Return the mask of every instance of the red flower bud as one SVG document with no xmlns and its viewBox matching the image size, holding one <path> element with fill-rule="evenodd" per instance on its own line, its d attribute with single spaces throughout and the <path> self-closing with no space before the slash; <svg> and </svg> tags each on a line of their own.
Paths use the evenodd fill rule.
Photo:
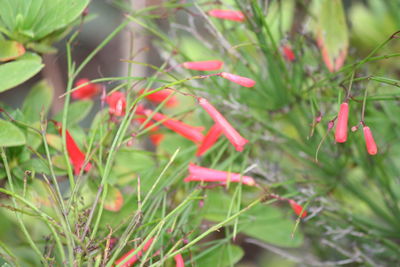
<svg viewBox="0 0 400 267">
<path fill-rule="evenodd" d="M 299 216 L 300 216 L 301 213 L 301 218 L 305 218 L 307 215 L 307 211 L 303 209 L 304 208 L 293 200 L 289 199 L 288 201 L 296 215 Z"/>
<path fill-rule="evenodd" d="M 90 99 L 101 91 L 101 86 L 97 84 L 90 83 L 89 79 L 84 78 L 79 80 L 75 83 L 75 87 L 78 87 L 86 83 L 89 83 L 72 92 L 72 98 L 75 99 Z"/>
<path fill-rule="evenodd" d="M 202 71 L 212 71 L 221 69 L 224 63 L 222 61 L 218 60 L 210 60 L 208 61 L 204 61 L 188 62 L 184 62 L 182 65 L 184 68 L 193 70 Z"/>
<path fill-rule="evenodd" d="M 283 45 L 282 48 L 284 57 L 289 61 L 292 62 L 296 59 L 295 55 L 293 51 L 289 45 Z"/>
<path fill-rule="evenodd" d="M 185 265 L 184 266 L 184 261 L 182 255 L 180 254 L 178 254 L 174 256 L 175 264 L 176 262 L 176 267 L 184 267 Z"/>
<path fill-rule="evenodd" d="M 199 181 L 210 182 L 218 182 L 227 183 L 228 181 L 233 182 L 239 183 L 240 182 L 246 185 L 253 186 L 256 184 L 253 178 L 248 176 L 241 176 L 241 174 L 222 171 L 201 167 L 194 164 L 189 164 L 189 176 L 184 179 L 184 182 L 196 181 L 201 182 Z"/>
<path fill-rule="evenodd" d="M 80 173 L 82 166 L 86 172 L 90 170 L 92 166 L 90 162 L 89 162 L 84 166 L 83 166 L 85 161 L 85 155 L 79 148 L 73 138 L 70 134 L 68 130 L 66 130 L 66 144 L 68 155 L 72 164 L 74 168 L 74 174 L 77 175 Z M 57 127 L 60 134 L 61 136 L 62 132 L 62 128 L 61 123 L 57 122 L 55 122 L 56 127 Z"/>
<path fill-rule="evenodd" d="M 151 134 L 149 137 L 152 143 L 156 146 L 157 146 L 161 143 L 164 138 L 164 134 L 159 133 L 157 134 Z"/>
<path fill-rule="evenodd" d="M 348 122 L 349 108 L 348 103 L 342 103 L 340 106 L 336 128 L 335 137 L 336 142 L 340 143 L 344 143 L 347 139 Z"/>
<path fill-rule="evenodd" d="M 128 267 L 132 266 L 135 262 L 139 260 L 139 259 L 142 255 L 145 252 L 149 249 L 151 245 L 154 240 L 154 238 L 150 238 L 152 239 L 149 239 L 142 249 L 136 253 L 135 254 L 136 249 L 133 249 L 128 252 L 116 261 L 115 262 L 116 266 L 117 265 L 121 263 L 125 260 L 126 260 L 124 264 L 123 264 L 118 267 Z"/>
<path fill-rule="evenodd" d="M 198 100 L 200 105 L 202 106 L 214 121 L 215 123 L 219 125 L 221 129 L 224 134 L 234 146 L 235 147 L 237 151 L 243 151 L 243 149 L 246 143 L 248 143 L 248 140 L 242 137 L 231 125 L 214 106 L 213 106 L 204 98 L 199 98 Z"/>
<path fill-rule="evenodd" d="M 245 20 L 245 16 L 244 15 L 241 11 L 229 10 L 225 10 L 213 9 L 208 12 L 209 15 L 216 18 L 234 21 L 242 22 Z"/>
<path fill-rule="evenodd" d="M 370 155 L 376 155 L 378 151 L 377 146 L 374 139 L 371 131 L 369 127 L 368 126 L 364 126 L 363 128 L 364 136 L 366 144 L 366 146 L 367 150 Z"/>
<path fill-rule="evenodd" d="M 233 74 L 224 72 L 223 72 L 218 75 L 221 76 L 221 77 L 231 81 L 245 87 L 253 87 L 256 83 L 255 81 L 248 78 Z"/>
<path fill-rule="evenodd" d="M 204 154 L 207 150 L 213 146 L 223 132 L 219 124 L 215 123 L 210 129 L 204 138 L 204 139 L 197 151 L 196 156 L 200 156 Z"/>
</svg>

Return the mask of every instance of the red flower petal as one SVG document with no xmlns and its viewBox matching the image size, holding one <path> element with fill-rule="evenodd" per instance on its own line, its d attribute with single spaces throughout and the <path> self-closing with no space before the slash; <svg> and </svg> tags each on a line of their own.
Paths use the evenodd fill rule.
<svg viewBox="0 0 400 267">
<path fill-rule="evenodd" d="M 244 15 L 241 11 L 231 10 L 226 10 L 215 9 L 208 11 L 208 13 L 211 16 L 216 18 L 228 20 L 242 22 L 245 20 L 245 16 Z"/>
<path fill-rule="evenodd" d="M 221 69 L 224 63 L 222 61 L 218 60 L 211 60 L 207 61 L 202 61 L 184 62 L 182 65 L 184 68 L 193 70 L 202 71 L 212 71 Z"/>
</svg>

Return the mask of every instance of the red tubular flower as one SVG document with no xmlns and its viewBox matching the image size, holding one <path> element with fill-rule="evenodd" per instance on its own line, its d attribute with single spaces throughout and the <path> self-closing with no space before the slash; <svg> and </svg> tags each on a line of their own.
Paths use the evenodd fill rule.
<svg viewBox="0 0 400 267">
<path fill-rule="evenodd" d="M 178 254 L 174 256 L 175 264 L 176 262 L 176 267 L 184 267 L 185 265 L 184 266 L 184 261 L 182 255 L 180 254 Z"/>
<path fill-rule="evenodd" d="M 146 125 L 144 125 L 144 128 L 150 128 L 149 132 L 155 132 L 159 130 L 159 127 L 158 126 L 154 126 L 154 123 L 150 120 L 151 121 L 147 121 Z M 140 124 L 144 124 L 147 119 L 148 118 L 142 117 L 138 117 L 134 119 L 136 121 L 140 123 Z"/>
<path fill-rule="evenodd" d="M 197 151 L 196 156 L 200 156 L 204 154 L 207 150 L 213 146 L 223 132 L 219 124 L 215 123 L 209 130 L 200 146 Z"/>
<path fill-rule="evenodd" d="M 117 91 L 115 92 L 114 92 L 110 95 L 106 97 L 106 101 L 109 106 L 109 113 L 116 116 L 121 116 L 125 115 L 126 103 L 126 101 L 125 94 L 121 92 Z"/>
<path fill-rule="evenodd" d="M 208 61 L 200 61 L 188 62 L 184 62 L 182 65 L 184 68 L 193 70 L 202 71 L 212 71 L 221 69 L 224 63 L 222 61 L 218 60 L 210 60 Z"/>
<path fill-rule="evenodd" d="M 133 249 L 128 252 L 116 261 L 115 262 L 116 266 L 117 265 L 121 263 L 125 260 L 127 259 L 127 261 L 121 265 L 118 266 L 121 267 L 128 267 L 132 266 L 135 262 L 137 262 L 144 252 L 145 252 L 149 249 L 151 245 L 154 240 L 154 238 L 150 238 L 152 239 L 149 239 L 142 249 L 136 253 L 135 254 L 136 249 Z"/>
<path fill-rule="evenodd" d="M 289 199 L 288 200 L 288 201 L 296 215 L 299 216 L 300 216 L 301 213 L 301 218 L 305 218 L 307 215 L 307 211 L 303 209 L 303 207 L 293 200 Z"/>
<path fill-rule="evenodd" d="M 172 90 L 164 89 L 146 96 L 145 98 L 155 103 L 160 103 L 162 102 L 170 96 L 173 92 Z M 172 96 L 167 100 L 166 105 L 168 107 L 173 107 L 177 105 L 179 103 L 178 102 L 175 96 Z M 139 93 L 139 94 L 143 94 L 145 91 L 145 89 L 142 89 Z M 147 93 L 152 91 L 150 90 L 149 90 L 145 92 Z"/>
<path fill-rule="evenodd" d="M 90 162 L 89 162 L 84 166 L 83 166 L 85 162 L 85 155 L 79 148 L 74 140 L 70 134 L 68 130 L 66 130 L 66 145 L 68 154 L 71 162 L 74 168 L 74 174 L 77 175 L 80 173 L 82 167 L 84 167 L 85 172 L 90 170 L 92 166 Z M 62 128 L 61 123 L 57 122 L 55 122 L 56 127 L 57 127 L 60 134 L 61 136 L 62 132 Z"/>
<path fill-rule="evenodd" d="M 340 106 L 340 111 L 339 109 L 337 124 L 335 134 L 335 138 L 336 142 L 340 143 L 344 143 L 347 139 L 348 122 L 349 108 L 348 103 L 342 103 Z"/>
<path fill-rule="evenodd" d="M 226 10 L 215 9 L 208 11 L 208 13 L 211 16 L 216 18 L 228 20 L 242 22 L 245 20 L 245 16 L 244 15 L 241 11 L 231 10 Z"/>
<path fill-rule="evenodd" d="M 161 122 L 164 126 L 172 130 L 186 138 L 196 143 L 200 143 L 203 141 L 204 137 L 202 133 L 203 128 L 201 127 L 194 127 L 184 123 L 178 120 L 172 119 L 160 113 L 154 113 L 150 110 L 145 110 L 144 113 L 147 117 L 152 116 L 151 118 L 154 120 Z"/>
<path fill-rule="evenodd" d="M 289 45 L 283 45 L 282 48 L 283 54 L 286 59 L 291 62 L 292 62 L 296 59 L 295 55 L 293 51 Z"/>
<path fill-rule="evenodd" d="M 80 79 L 75 83 L 75 87 L 77 87 L 83 85 L 83 84 L 88 83 L 88 84 L 83 86 L 76 90 L 72 92 L 72 98 L 75 99 L 79 99 L 83 100 L 86 99 L 90 99 L 101 91 L 101 86 L 97 84 L 90 83 L 90 80 L 85 78 L 82 79 Z"/>
<path fill-rule="evenodd" d="M 195 181 L 214 182 L 218 182 L 227 183 L 228 181 L 233 182 L 242 183 L 246 185 L 253 186 L 256 184 L 253 178 L 248 176 L 242 176 L 238 173 L 234 173 L 206 168 L 198 166 L 194 164 L 189 164 L 189 176 L 184 179 L 185 182 Z"/>
<path fill-rule="evenodd" d="M 363 128 L 364 136 L 366 144 L 366 146 L 367 150 L 370 155 L 376 155 L 378 151 L 377 146 L 374 139 L 371 131 L 369 127 L 368 126 L 364 126 Z"/>
<path fill-rule="evenodd" d="M 224 72 L 223 72 L 218 75 L 221 76 L 221 77 L 231 81 L 245 87 L 253 87 L 256 83 L 255 81 L 248 78 L 233 74 Z"/>
<path fill-rule="evenodd" d="M 203 107 L 214 121 L 214 122 L 220 126 L 222 131 L 224 134 L 234 146 L 235 147 L 237 151 L 243 151 L 243 149 L 246 143 L 248 143 L 248 140 L 242 137 L 231 125 L 214 106 L 213 106 L 204 98 L 199 98 L 198 100 L 200 105 Z"/>
</svg>

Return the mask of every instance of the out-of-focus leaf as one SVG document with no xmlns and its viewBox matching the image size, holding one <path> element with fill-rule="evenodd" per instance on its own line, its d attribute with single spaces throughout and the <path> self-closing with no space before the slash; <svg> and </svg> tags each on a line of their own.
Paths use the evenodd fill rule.
<svg viewBox="0 0 400 267">
<path fill-rule="evenodd" d="M 285 217 L 282 211 L 277 208 L 270 206 L 258 205 L 243 215 L 239 221 L 239 230 L 244 233 L 252 237 L 271 244 L 283 247 L 299 247 L 303 242 L 303 234 L 299 231 L 296 232 L 292 239 L 292 235 L 295 225 L 295 220 L 291 217 Z"/>
<path fill-rule="evenodd" d="M 30 123 L 40 121 L 40 115 L 43 110 L 45 118 L 47 114 L 52 102 L 54 91 L 47 81 L 44 80 L 37 83 L 31 90 L 25 99 L 23 104 L 22 111 L 25 117 L 26 121 Z"/>
<path fill-rule="evenodd" d="M 243 257 L 244 253 L 242 249 L 238 246 L 227 244 L 229 245 L 225 245 L 219 246 L 205 254 L 199 259 L 196 262 L 196 266 L 201 267 L 207 267 L 211 266 L 216 267 L 221 267 L 232 266 L 236 263 Z"/>
<path fill-rule="evenodd" d="M 59 151 L 63 150 L 62 149 L 62 141 L 60 136 L 59 135 L 51 134 L 46 134 L 46 139 L 48 144 L 52 147 Z"/>
<path fill-rule="evenodd" d="M 0 147 L 7 147 L 24 145 L 26 141 L 26 140 L 25 136 L 21 130 L 10 122 L 0 119 Z"/>
<path fill-rule="evenodd" d="M 13 60 L 21 56 L 25 53 L 25 49 L 23 45 L 22 44 L 15 41 L 5 40 L 0 40 L 0 62 L 5 62 L 11 60 Z"/>
<path fill-rule="evenodd" d="M 122 194 L 118 188 L 111 186 L 109 186 L 108 189 L 107 196 L 105 201 L 104 208 L 109 211 L 116 212 L 120 211 L 124 203 L 124 199 Z"/>
<path fill-rule="evenodd" d="M 25 53 L 25 55 L 21 57 L 14 61 L 6 63 L 0 65 L 0 81 L 1 79 L 0 88 L 0 92 L 2 92 L 12 88 L 24 82 L 35 75 L 42 69 L 44 65 L 42 63 L 40 56 L 32 53 Z"/>
<path fill-rule="evenodd" d="M 348 32 L 348 28 L 346 24 L 346 21 L 342 4 L 342 0 L 314 0 L 312 4 L 312 14 L 313 19 L 311 24 L 312 29 L 317 40 L 318 45 L 321 51 L 322 57 L 327 67 L 331 72 L 338 71 L 341 67 L 346 59 L 349 42 Z"/>
<path fill-rule="evenodd" d="M 84 119 L 89 113 L 91 110 L 93 106 L 93 101 L 89 100 L 84 100 L 86 101 L 77 101 L 73 103 L 69 106 L 68 116 L 68 120 L 67 125 L 72 125 L 77 123 Z M 54 120 L 59 121 L 61 121 L 63 116 L 63 111 L 61 111 L 55 115 Z"/>
</svg>

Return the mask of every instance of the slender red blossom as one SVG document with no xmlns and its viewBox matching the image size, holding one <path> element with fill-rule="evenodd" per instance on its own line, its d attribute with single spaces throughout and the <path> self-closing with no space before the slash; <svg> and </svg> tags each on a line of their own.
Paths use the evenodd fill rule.
<svg viewBox="0 0 400 267">
<path fill-rule="evenodd" d="M 178 254 L 174 256 L 175 264 L 176 262 L 176 267 L 183 267 L 185 266 L 183 258 L 181 254 Z"/>
<path fill-rule="evenodd" d="M 169 97 L 171 97 L 167 100 L 166 105 L 168 107 L 173 107 L 177 105 L 178 103 L 176 96 L 170 96 L 174 93 L 173 92 L 172 90 L 164 89 L 159 91 L 158 91 L 146 96 L 145 98 L 152 102 L 156 103 L 160 103 L 162 102 Z M 143 89 L 138 93 L 140 94 L 151 92 L 151 90 L 145 91 L 145 89 Z"/>
<path fill-rule="evenodd" d="M 114 92 L 110 95 L 106 97 L 106 101 L 109 106 L 109 113 L 116 116 L 123 116 L 125 115 L 126 103 L 126 98 L 124 93 L 117 91 L 115 92 Z"/>
<path fill-rule="evenodd" d="M 203 141 L 204 137 L 202 133 L 203 127 L 194 127 L 182 122 L 178 120 L 172 119 L 160 113 L 153 113 L 152 110 L 145 110 L 144 113 L 147 117 L 152 116 L 151 118 L 154 120 L 161 122 L 164 126 L 172 130 L 186 138 L 196 143 L 200 143 Z"/>
<path fill-rule="evenodd" d="M 299 216 L 300 216 L 301 213 L 301 218 L 305 218 L 307 216 L 307 212 L 303 207 L 293 200 L 289 199 L 288 200 L 288 201 L 296 215 Z"/>
<path fill-rule="evenodd" d="M 231 81 L 245 87 L 253 87 L 256 83 L 254 80 L 234 74 L 223 72 L 218 75 L 221 76 L 221 77 Z"/>
<path fill-rule="evenodd" d="M 189 176 L 184 179 L 185 182 L 195 181 L 200 182 L 202 181 L 207 182 L 218 182 L 227 183 L 228 181 L 233 182 L 242 183 L 246 185 L 253 186 L 256 184 L 254 179 L 249 176 L 241 176 L 241 174 L 222 171 L 201 167 L 191 163 L 189 166 Z"/>
<path fill-rule="evenodd" d="M 147 129 L 150 128 L 149 131 L 152 132 L 157 132 L 159 129 L 159 127 L 153 124 L 155 123 L 150 120 L 148 121 L 147 121 L 146 125 L 142 126 Z M 147 119 L 148 118 L 142 117 L 138 117 L 134 119 L 136 121 L 143 125 Z"/>
<path fill-rule="evenodd" d="M 83 167 L 84 167 L 85 172 L 90 170 L 92 166 L 90 162 L 89 162 L 84 166 L 83 166 L 85 162 L 85 154 L 80 150 L 72 136 L 70 134 L 68 130 L 66 130 L 66 145 L 69 158 L 74 168 L 74 175 L 78 175 Z M 57 122 L 55 124 L 61 136 L 62 133 L 62 128 L 61 123 Z"/>
<path fill-rule="evenodd" d="M 364 136 L 366 144 L 366 146 L 367 150 L 370 155 L 376 155 L 378 151 L 377 146 L 374 139 L 371 131 L 369 127 L 368 126 L 364 126 L 363 128 Z"/>
<path fill-rule="evenodd" d="M 207 61 L 202 61 L 184 62 L 182 65 L 184 68 L 193 70 L 202 71 L 212 71 L 221 69 L 224 63 L 222 61 L 218 60 L 211 60 Z"/>
<path fill-rule="evenodd" d="M 209 130 L 200 146 L 197 151 L 196 156 L 200 156 L 202 155 L 210 148 L 214 145 L 223 132 L 219 124 L 215 123 Z"/>
<path fill-rule="evenodd" d="M 136 249 L 133 249 L 128 252 L 122 256 L 122 257 L 115 261 L 116 266 L 117 265 L 121 263 L 125 260 L 127 259 L 127 261 L 123 264 L 118 267 L 128 267 L 132 266 L 135 262 L 137 262 L 144 252 L 145 252 L 149 249 L 151 245 L 154 240 L 154 238 L 152 238 L 148 240 L 142 249 L 136 253 L 135 252 Z"/>
<path fill-rule="evenodd" d="M 248 140 L 242 137 L 232 126 L 222 115 L 217 109 L 213 106 L 204 98 L 199 98 L 198 100 L 200 105 L 202 106 L 214 121 L 214 122 L 220 126 L 222 131 L 224 134 L 234 146 L 237 151 L 243 151 L 244 147 L 248 141 Z"/>
<path fill-rule="evenodd" d="M 292 46 L 285 44 L 287 45 L 283 45 L 282 48 L 283 54 L 284 56 L 288 61 L 293 62 L 296 58 L 294 53 L 291 47 Z"/>
<path fill-rule="evenodd" d="M 241 11 L 231 10 L 226 10 L 215 9 L 208 11 L 208 14 L 213 17 L 221 19 L 229 20 L 233 21 L 242 22 L 245 20 L 245 16 L 244 15 Z"/>
<path fill-rule="evenodd" d="M 76 90 L 72 92 L 72 98 L 75 99 L 79 99 L 83 100 L 90 99 L 101 91 L 101 85 L 90 83 L 90 79 L 82 78 L 84 79 L 80 79 L 75 83 L 75 87 L 81 86 L 82 85 L 86 83 L 88 83 L 88 84 L 83 86 Z"/>
<path fill-rule="evenodd" d="M 340 106 L 340 111 L 339 109 L 338 117 L 335 134 L 335 138 L 336 142 L 340 143 L 344 143 L 347 139 L 348 126 L 348 122 L 349 108 L 348 103 L 342 103 Z"/>
</svg>

